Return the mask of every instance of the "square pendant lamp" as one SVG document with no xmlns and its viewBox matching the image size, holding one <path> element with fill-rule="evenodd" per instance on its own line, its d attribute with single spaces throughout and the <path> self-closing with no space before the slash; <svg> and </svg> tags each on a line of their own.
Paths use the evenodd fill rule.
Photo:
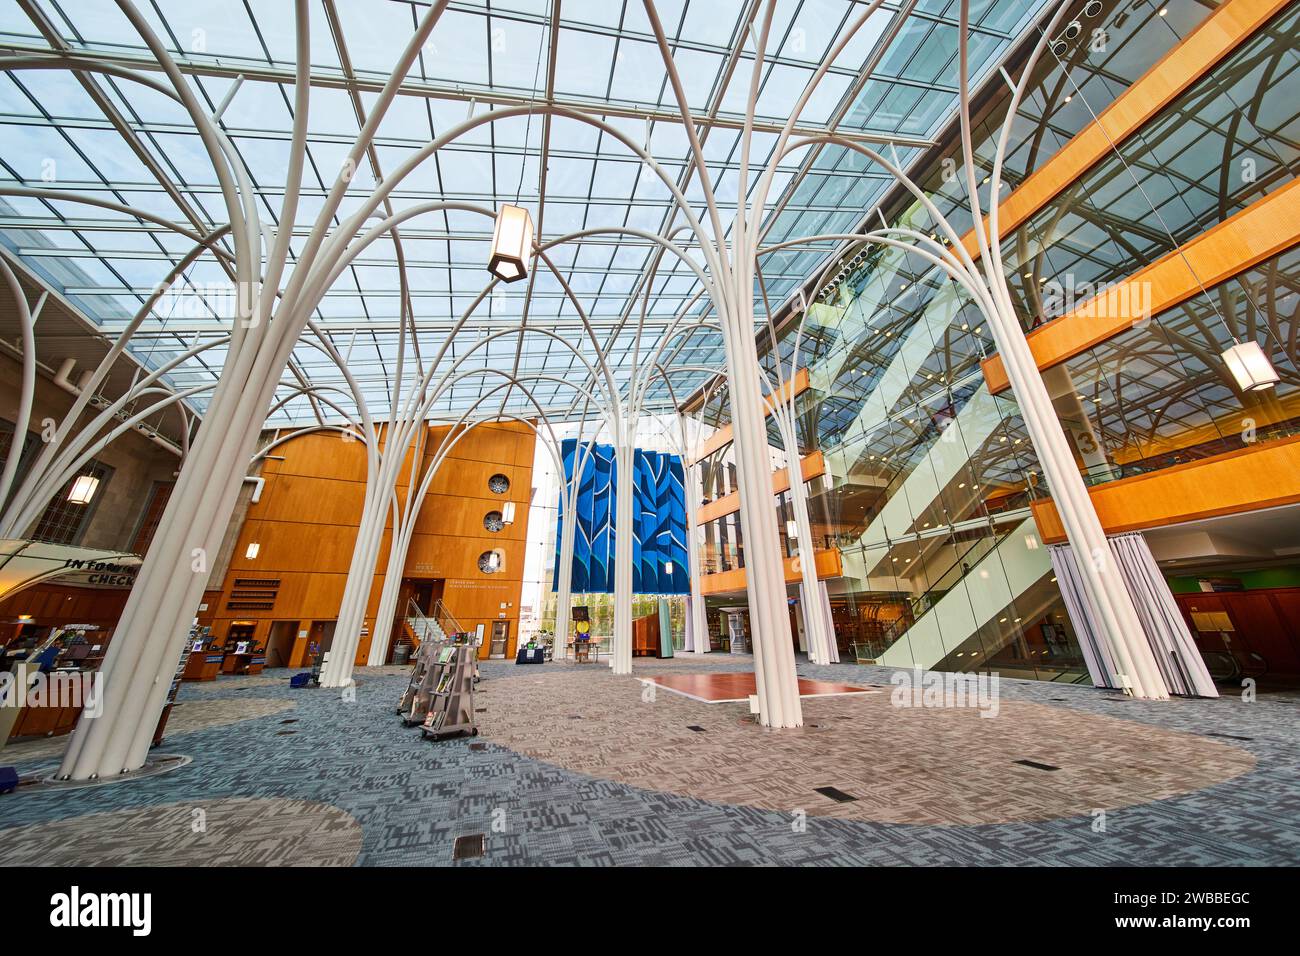
<svg viewBox="0 0 1300 956">
<path fill-rule="evenodd" d="M 1222 353 L 1222 357 L 1241 391 L 1258 391 L 1271 388 L 1279 381 L 1279 377 L 1271 362 L 1259 344 L 1252 339 L 1245 342 L 1235 344 Z"/>
<path fill-rule="evenodd" d="M 67 499 L 70 503 L 85 505 L 91 501 L 98 487 L 99 478 L 87 475 L 81 475 L 76 478 L 68 494 Z"/>
<path fill-rule="evenodd" d="M 488 267 L 489 272 L 508 283 L 517 281 L 527 276 L 527 263 L 532 251 L 533 225 L 530 213 L 525 208 L 504 203 L 497 214 Z"/>
</svg>

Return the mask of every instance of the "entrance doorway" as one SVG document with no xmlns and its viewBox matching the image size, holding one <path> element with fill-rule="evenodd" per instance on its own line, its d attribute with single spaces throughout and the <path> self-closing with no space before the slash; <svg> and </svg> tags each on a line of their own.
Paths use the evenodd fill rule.
<svg viewBox="0 0 1300 956">
<path fill-rule="evenodd" d="M 300 622 L 294 619 L 293 621 L 276 621 L 272 623 L 267 640 L 266 655 L 266 667 L 271 668 L 286 667 L 290 666 L 290 661 Z"/>
<path fill-rule="evenodd" d="M 404 616 L 408 599 L 414 602 L 419 609 L 427 615 L 431 615 L 437 602 L 442 599 L 445 583 L 444 579 L 416 578 L 404 578 L 402 584 L 404 593 L 399 593 L 399 614 Z"/>
<path fill-rule="evenodd" d="M 489 659 L 505 659 L 508 646 L 509 622 L 505 621 L 493 621 L 489 653 Z"/>
<path fill-rule="evenodd" d="M 407 629 L 407 620 L 409 605 L 413 603 L 423 615 L 434 617 L 434 609 L 443 596 L 445 585 L 445 579 L 403 577 L 393 618 L 389 626 L 390 630 L 387 655 L 385 663 L 392 663 L 398 643 L 410 643 L 416 636 L 415 631 Z M 377 622 L 376 630 L 381 626 Z"/>
<path fill-rule="evenodd" d="M 307 656 L 304 663 L 309 664 L 313 663 L 313 655 L 322 654 L 331 649 L 336 623 L 336 621 L 314 621 L 309 634 Z"/>
</svg>

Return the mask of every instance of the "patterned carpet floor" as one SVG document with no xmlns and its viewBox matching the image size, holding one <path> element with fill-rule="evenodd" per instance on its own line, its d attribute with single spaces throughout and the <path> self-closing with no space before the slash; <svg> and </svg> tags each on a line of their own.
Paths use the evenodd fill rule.
<svg viewBox="0 0 1300 956">
<path fill-rule="evenodd" d="M 847 665 L 815 668 L 800 660 L 800 676 L 877 687 L 876 695 L 804 700 L 805 728 L 774 733 L 755 725 L 744 704 L 705 704 L 612 675 L 603 664 L 529 666 L 486 661 L 476 700 L 481 736 L 433 743 L 402 727 L 393 710 L 405 682 L 405 668 L 361 669 L 353 699 L 325 690 L 290 690 L 287 670 L 184 687 L 162 750 L 192 756 L 193 763 L 165 775 L 92 789 L 0 795 L 0 835 L 8 862 L 60 864 L 451 865 L 456 837 L 484 834 L 485 855 L 455 865 L 900 864 L 957 865 L 1300 864 L 1300 704 L 1293 699 L 1139 702 L 1087 687 L 1003 680 L 999 716 L 983 720 L 974 709 L 891 708 L 888 669 Z M 635 675 L 750 669 L 749 658 L 712 655 L 635 663 Z M 25 773 L 54 768 L 61 740 L 7 746 L 0 759 Z"/>
</svg>

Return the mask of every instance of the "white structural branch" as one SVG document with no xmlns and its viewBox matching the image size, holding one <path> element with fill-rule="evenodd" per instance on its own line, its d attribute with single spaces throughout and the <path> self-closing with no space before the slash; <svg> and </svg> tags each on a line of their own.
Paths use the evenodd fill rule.
<svg viewBox="0 0 1300 956">
<path fill-rule="evenodd" d="M 530 266 L 551 270 L 570 300 L 578 301 L 545 253 L 558 244 L 598 236 L 639 239 L 678 259 L 699 280 L 698 314 L 684 310 L 643 362 L 638 354 L 625 381 L 616 381 L 585 312 L 579 309 L 588 341 L 569 347 L 582 358 L 587 382 L 574 384 L 574 405 L 595 414 L 614 441 L 619 478 L 616 524 L 614 671 L 631 672 L 633 441 L 649 390 L 672 338 L 707 321 L 721 332 L 732 423 L 760 723 L 771 728 L 798 727 L 802 722 L 767 439 L 767 395 L 784 395 L 785 369 L 767 383 L 757 353 L 755 292 L 764 222 L 779 166 L 795 151 L 836 145 L 865 155 L 914 193 L 944 238 L 888 227 L 854 239 L 908 249 L 955 279 L 986 315 L 1072 545 L 1079 555 L 1083 586 L 1132 693 L 1157 699 L 1167 694 L 1102 531 L 1015 315 L 1001 257 L 997 204 L 983 217 L 972 145 L 967 50 L 968 0 L 961 3 L 959 92 L 965 175 L 981 259 L 977 264 L 931 201 L 892 162 L 859 137 L 806 129 L 800 118 L 836 59 L 884 1 L 863 2 L 808 80 L 783 124 L 760 124 L 755 117 L 777 0 L 756 3 L 749 24 L 752 65 L 734 172 L 726 191 L 739 198 L 734 214 L 723 214 L 694 114 L 655 3 L 641 0 L 676 106 L 703 212 L 698 217 L 681 184 L 597 106 L 577 108 L 552 99 L 506 104 L 449 126 L 387 173 L 378 167 L 374 137 L 418 56 L 430 56 L 429 35 L 450 4 L 435 0 L 424 10 L 411 37 L 397 52 L 392 71 L 364 105 L 353 95 L 359 130 L 310 222 L 299 222 L 311 100 L 311 0 L 294 0 L 296 68 L 285 188 L 274 224 L 262 221 L 266 201 L 226 135 L 220 112 L 204 109 L 188 77 L 132 0 L 117 3 L 155 60 L 157 73 L 55 49 L 48 54 L 0 57 L 4 70 L 59 69 L 147 87 L 185 110 L 217 185 L 224 224 L 210 230 L 173 224 L 140 210 L 116 209 L 187 236 L 195 247 L 162 283 L 165 287 L 205 250 L 216 256 L 238 292 L 223 365 L 125 609 L 106 659 L 103 716 L 77 725 L 59 774 L 78 779 L 130 771 L 143 765 L 171 676 L 281 379 L 322 298 L 368 246 L 388 236 L 402 259 L 400 228 L 413 217 L 450 210 L 500 215 L 463 202 L 426 202 L 395 209 L 395 191 L 446 147 L 511 117 L 563 118 L 595 128 L 666 187 L 671 217 L 662 234 L 615 225 L 532 241 Z M 495 280 L 448 330 L 435 356 L 402 358 L 384 421 L 359 402 L 358 420 L 336 425 L 365 439 L 369 468 L 363 516 L 325 683 L 342 687 L 350 681 L 369 590 L 387 523 L 397 532 L 386 559 L 390 576 L 399 573 L 421 495 L 449 448 L 445 444 L 397 499 L 397 475 L 408 456 L 423 462 L 429 420 L 437 403 L 459 380 L 495 374 L 466 364 L 470 349 L 444 370 L 443 357 Z M 65 423 L 30 474 L 2 473 L 5 533 L 18 531 L 104 436 Z M 814 661 L 833 660 L 833 637 L 812 611 L 817 584 L 806 501 L 794 494 L 805 608 Z M 997 140 L 990 195 L 997 196 L 1010 127 L 1050 27 L 1025 65 Z M 152 415 L 195 394 L 158 384 L 172 365 L 140 380 L 132 393 Z M 794 485 L 800 485 L 797 436 L 787 396 L 775 405 Z M 7 194 L 111 206 L 110 201 L 63 191 L 0 187 Z M 29 348 L 35 312 L 6 270 Z M 506 396 L 529 385 L 517 366 L 498 375 Z M 406 290 L 403 266 L 403 340 L 420 329 Z M 369 160 L 377 183 L 369 190 L 353 189 L 352 172 Z M 494 334 L 562 337 L 533 321 Z M 773 148 L 766 166 L 758 169 L 750 157 L 757 135 Z M 562 572 L 558 634 L 567 632 L 568 575 Z M 692 592 L 696 647 L 704 636 L 702 599 Z M 477 405 L 448 439 L 493 415 Z M 571 569 L 572 521 L 561 539 L 561 571 Z M 107 369 L 102 364 L 82 386 L 81 411 Z M 112 349 L 119 355 L 149 303 Z M 572 515 L 573 485 L 563 490 Z M 385 611 L 396 593 L 385 587 Z M 32 374 L 24 348 L 24 379 Z"/>
</svg>

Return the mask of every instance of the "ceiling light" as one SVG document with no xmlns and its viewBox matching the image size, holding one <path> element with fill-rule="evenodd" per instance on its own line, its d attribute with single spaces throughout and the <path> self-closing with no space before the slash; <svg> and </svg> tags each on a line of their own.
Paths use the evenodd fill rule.
<svg viewBox="0 0 1300 956">
<path fill-rule="evenodd" d="M 85 505 L 91 501 L 99 484 L 99 478 L 87 475 L 81 475 L 76 478 L 68 494 L 67 499 L 70 503 Z"/>
<path fill-rule="evenodd" d="M 1245 342 L 1235 344 L 1222 353 L 1222 358 L 1232 374 L 1239 388 L 1243 391 L 1257 391 L 1271 388 L 1279 381 L 1279 377 L 1268 357 L 1258 343 L 1252 339 Z"/>
<path fill-rule="evenodd" d="M 516 507 L 516 503 L 512 501 L 508 501 L 503 504 L 501 510 L 503 524 L 508 525 L 512 524 L 515 518 Z"/>
<path fill-rule="evenodd" d="M 792 540 L 797 539 L 798 535 L 797 523 L 792 519 L 787 521 L 786 526 L 786 533 L 788 538 Z"/>
<path fill-rule="evenodd" d="M 671 576 L 674 572 L 674 565 L 672 561 L 667 561 L 664 565 L 664 571 L 665 575 Z"/>
<path fill-rule="evenodd" d="M 250 560 L 257 558 L 260 551 L 260 543 L 252 542 L 247 546 L 246 553 L 246 558 Z"/>
<path fill-rule="evenodd" d="M 532 251 L 533 225 L 530 213 L 522 207 L 503 203 L 497 215 L 487 270 L 505 282 L 513 282 L 527 277 L 527 261 Z"/>
</svg>

